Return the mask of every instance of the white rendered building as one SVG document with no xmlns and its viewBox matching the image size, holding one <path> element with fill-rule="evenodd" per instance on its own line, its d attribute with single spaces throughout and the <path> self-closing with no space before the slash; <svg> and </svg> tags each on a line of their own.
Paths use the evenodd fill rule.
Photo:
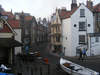
<svg viewBox="0 0 100 75">
<path fill-rule="evenodd" d="M 65 14 L 69 16 L 68 17 L 62 20 L 62 44 L 63 48 L 62 48 L 65 55 L 66 56 L 76 56 L 77 52 L 77 49 L 76 48 L 80 46 L 83 46 L 87 48 L 88 49 L 87 54 L 88 55 L 90 55 L 90 51 L 88 47 L 88 34 L 90 33 L 94 33 L 93 19 L 93 15 L 92 11 L 87 8 L 84 4 L 81 4 L 80 6 L 75 9 L 71 11 L 70 10 L 70 14 Z"/>
</svg>

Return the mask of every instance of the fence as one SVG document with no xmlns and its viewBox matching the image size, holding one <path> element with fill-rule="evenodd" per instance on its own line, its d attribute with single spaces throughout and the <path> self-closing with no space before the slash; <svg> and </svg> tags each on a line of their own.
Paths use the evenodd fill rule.
<svg viewBox="0 0 100 75">
<path fill-rule="evenodd" d="M 44 61 L 40 59 L 36 59 L 36 57 L 32 56 L 17 56 L 16 59 L 15 65 L 16 63 L 15 68 L 15 74 L 18 75 L 50 75 L 50 65 L 44 62 Z"/>
</svg>

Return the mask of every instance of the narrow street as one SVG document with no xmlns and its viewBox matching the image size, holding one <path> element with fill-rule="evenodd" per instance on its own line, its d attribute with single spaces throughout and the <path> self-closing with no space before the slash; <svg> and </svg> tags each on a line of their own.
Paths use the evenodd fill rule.
<svg viewBox="0 0 100 75">
<path fill-rule="evenodd" d="M 39 46 L 41 55 L 42 56 L 45 58 L 48 58 L 48 61 L 50 65 L 50 75 L 68 75 L 68 74 L 58 67 L 59 61 L 59 57 L 52 55 L 50 51 L 48 46 L 50 45 L 47 43 L 43 44 L 42 44 L 40 48 Z"/>
<path fill-rule="evenodd" d="M 52 55 L 48 47 L 49 46 L 48 43 L 44 43 L 46 44 L 39 45 L 38 48 L 39 50 L 37 51 L 40 51 L 40 57 L 42 57 L 42 61 L 41 58 L 39 60 L 38 57 L 35 57 L 31 55 L 23 55 L 16 58 L 16 64 L 15 62 L 16 68 L 15 66 L 16 72 L 16 74 L 19 75 L 69 75 L 61 69 L 59 65 L 59 57 Z M 44 58 L 48 58 L 48 63 L 47 65 L 44 61 Z"/>
<path fill-rule="evenodd" d="M 69 74 L 73 75 L 75 70 L 76 75 L 78 74 L 76 73 L 87 75 L 98 75 L 96 72 L 100 73 L 100 21 L 100 0 L 82 0 L 84 1 L 78 0 L 28 0 L 1 0 L 0 3 L 0 71 L 1 75 L 69 75 Z M 79 60 L 80 58 L 85 59 L 86 56 L 86 60 L 82 61 Z M 73 63 L 67 62 L 67 61 L 67 60 L 72 62 Z M 61 59 L 65 57 L 65 60 Z M 90 69 L 89 71 L 87 70 Z M 87 73 L 89 74 L 84 74 Z"/>
</svg>

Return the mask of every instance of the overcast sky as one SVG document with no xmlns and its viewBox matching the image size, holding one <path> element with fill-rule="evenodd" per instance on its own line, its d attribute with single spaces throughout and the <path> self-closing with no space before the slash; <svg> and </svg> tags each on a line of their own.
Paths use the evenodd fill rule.
<svg viewBox="0 0 100 75">
<path fill-rule="evenodd" d="M 70 9 L 70 5 L 72 0 L 0 0 L 0 3 L 2 6 L 6 11 L 10 11 L 12 9 L 13 12 L 19 12 L 23 11 L 27 13 L 31 13 L 31 15 L 32 15 L 38 18 L 39 17 L 43 17 L 41 18 L 46 17 L 46 18 L 49 17 L 55 10 L 57 6 L 57 8 L 66 7 L 68 9 Z M 77 0 L 78 4 L 84 2 L 82 3 L 86 3 L 86 0 Z M 98 3 L 100 3 L 100 0 L 92 0 L 94 1 L 94 5 Z"/>
</svg>

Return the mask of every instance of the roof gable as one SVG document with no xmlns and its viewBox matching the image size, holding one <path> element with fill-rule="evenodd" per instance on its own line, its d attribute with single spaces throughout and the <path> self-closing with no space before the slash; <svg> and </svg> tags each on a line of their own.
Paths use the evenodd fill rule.
<svg viewBox="0 0 100 75">
<path fill-rule="evenodd" d="M 15 34 L 14 30 L 12 28 L 7 22 L 7 21 L 1 18 L 0 17 L 0 22 L 1 28 L 0 29 L 0 33 L 11 33 Z"/>
<path fill-rule="evenodd" d="M 82 3 L 83 4 L 79 4 L 81 5 L 76 9 L 74 9 L 76 10 L 72 12 L 71 16 L 75 14 L 75 12 L 76 12 L 80 9 L 86 8 L 88 10 L 92 13 L 92 11 L 88 8 Z"/>
<path fill-rule="evenodd" d="M 56 13 L 53 15 L 52 19 L 52 23 L 55 24 L 61 24 L 61 20 L 57 9 L 56 8 Z"/>
</svg>

